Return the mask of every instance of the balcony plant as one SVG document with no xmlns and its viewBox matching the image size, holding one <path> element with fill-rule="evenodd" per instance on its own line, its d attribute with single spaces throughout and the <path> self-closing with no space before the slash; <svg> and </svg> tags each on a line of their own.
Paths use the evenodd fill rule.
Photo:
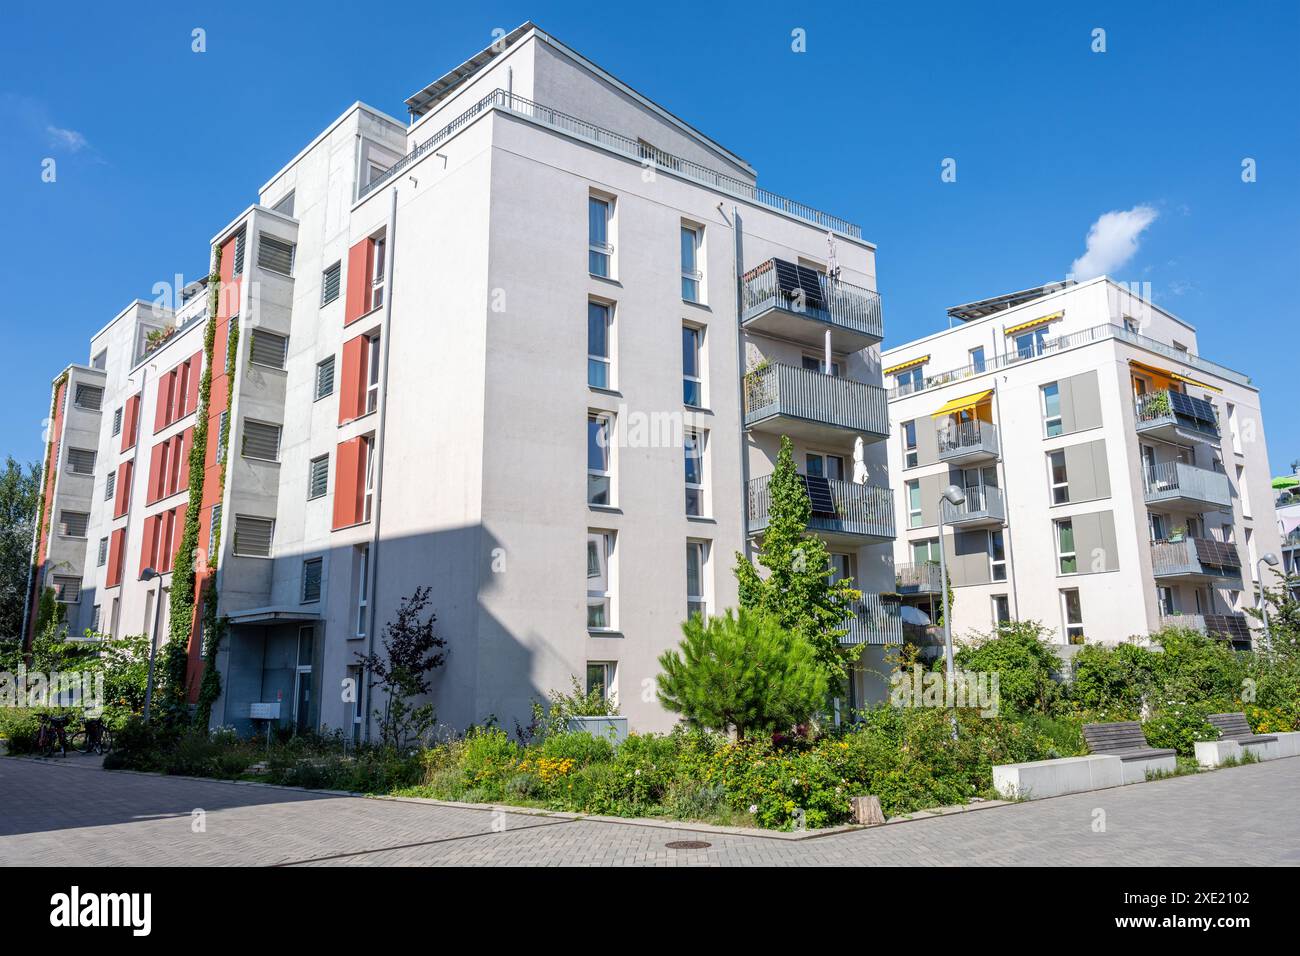
<svg viewBox="0 0 1300 956">
<path fill-rule="evenodd" d="M 1171 414 L 1172 408 L 1168 391 L 1162 390 L 1149 395 L 1144 404 L 1145 417 L 1149 419 L 1164 417 Z"/>
</svg>

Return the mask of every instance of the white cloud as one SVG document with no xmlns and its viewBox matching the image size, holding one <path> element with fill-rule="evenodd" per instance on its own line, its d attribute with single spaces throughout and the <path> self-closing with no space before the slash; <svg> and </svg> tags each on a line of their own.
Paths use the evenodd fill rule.
<svg viewBox="0 0 1300 956">
<path fill-rule="evenodd" d="M 1112 211 L 1102 214 L 1090 227 L 1086 241 L 1086 252 L 1073 262 L 1070 271 L 1075 279 L 1081 281 L 1105 274 L 1111 274 L 1127 263 L 1137 252 L 1140 236 L 1159 215 L 1155 208 L 1145 205 L 1139 205 L 1127 211 Z"/>
<path fill-rule="evenodd" d="M 73 153 L 78 152 L 88 146 L 87 140 L 81 133 L 75 130 L 56 127 L 49 124 L 46 129 L 51 145 L 64 148 Z"/>
</svg>

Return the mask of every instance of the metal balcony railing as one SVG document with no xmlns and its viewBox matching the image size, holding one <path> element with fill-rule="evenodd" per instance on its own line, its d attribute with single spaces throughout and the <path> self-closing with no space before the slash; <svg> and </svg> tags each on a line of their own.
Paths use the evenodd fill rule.
<svg viewBox="0 0 1300 956">
<path fill-rule="evenodd" d="M 1143 466 L 1144 491 L 1146 503 L 1153 504 L 1169 501 L 1192 501 L 1223 509 L 1231 507 L 1231 491 L 1227 475 L 1179 461 L 1171 461 Z"/>
<path fill-rule="evenodd" d="M 1208 614 L 1175 614 L 1161 614 L 1160 627 L 1178 627 L 1192 629 L 1206 634 L 1217 635 L 1236 642 L 1250 642 L 1251 636 L 1247 615 L 1236 613 Z"/>
<path fill-rule="evenodd" d="M 854 605 L 852 615 L 846 620 L 847 634 L 839 636 L 840 645 L 878 645 L 902 643 L 903 627 L 900 602 L 896 598 L 864 593 L 862 599 Z"/>
<path fill-rule="evenodd" d="M 884 334 L 880 296 L 877 292 L 841 281 L 835 281 L 817 272 L 818 296 L 803 295 L 797 290 L 783 289 L 778 279 L 777 259 L 770 259 L 751 270 L 742 277 L 741 298 L 741 324 L 771 309 L 780 309 L 796 313 L 809 320 L 823 322 L 880 341 Z"/>
<path fill-rule="evenodd" d="M 895 574 L 896 588 L 901 594 L 941 594 L 943 589 L 939 563 L 927 560 L 927 563 L 895 565 Z"/>
<path fill-rule="evenodd" d="M 977 420 L 957 423 L 948 422 L 936 428 L 939 460 L 965 459 L 983 454 L 996 458 L 999 453 L 998 431 L 996 426 L 988 422 Z"/>
<path fill-rule="evenodd" d="M 810 531 L 831 534 L 888 539 L 895 538 L 894 511 L 892 489 L 828 479 L 834 511 L 825 513 L 813 512 L 808 525 Z M 749 531 L 754 534 L 762 532 L 768 525 L 771 501 L 770 486 L 771 475 L 750 480 L 748 490 Z"/>
<path fill-rule="evenodd" d="M 358 189 L 358 200 L 379 188 L 432 151 L 461 129 L 488 111 L 499 109 L 636 161 L 707 186 L 732 196 L 762 205 L 782 213 L 859 240 L 863 235 L 858 225 L 758 187 L 754 184 L 658 149 L 648 149 L 638 139 L 617 133 L 498 88 L 489 93 L 420 144 L 386 171 Z"/>
<path fill-rule="evenodd" d="M 1001 522 L 1005 522 L 1006 518 L 1005 498 L 1000 488 L 992 486 L 964 488 L 965 500 L 962 505 L 954 505 L 943 499 L 944 522 L 955 526 Z"/>
<path fill-rule="evenodd" d="M 794 418 L 884 438 L 888 434 L 888 410 L 884 391 L 881 387 L 817 371 L 778 364 L 758 368 L 746 374 L 744 384 L 746 427 L 777 418 Z"/>
<path fill-rule="evenodd" d="M 1176 577 L 1185 576 L 1208 577 L 1241 580 L 1241 562 L 1235 546 L 1203 538 L 1186 538 L 1176 541 L 1168 540 L 1151 542 L 1153 572 L 1156 577 Z"/>
<path fill-rule="evenodd" d="M 1194 435 L 1218 440 L 1220 435 L 1217 410 L 1211 402 L 1172 390 L 1160 390 L 1136 396 L 1134 406 L 1137 430 L 1141 432 L 1172 428 Z"/>
</svg>

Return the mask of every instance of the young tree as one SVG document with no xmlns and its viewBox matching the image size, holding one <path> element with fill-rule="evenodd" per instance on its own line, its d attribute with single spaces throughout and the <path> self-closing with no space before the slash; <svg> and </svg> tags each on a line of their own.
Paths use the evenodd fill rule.
<svg viewBox="0 0 1300 956">
<path fill-rule="evenodd" d="M 21 642 L 24 606 L 27 599 L 28 577 L 32 559 L 31 552 L 39 499 L 41 471 L 39 464 L 32 462 L 25 467 L 9 455 L 0 476 L 0 642 Z"/>
<path fill-rule="evenodd" d="M 447 642 L 435 633 L 436 614 L 431 611 L 425 617 L 424 612 L 429 604 L 430 587 L 418 587 L 410 597 L 403 599 L 395 619 L 388 623 L 383 641 L 385 656 L 356 654 L 362 673 L 373 677 L 370 686 L 383 692 L 383 709 L 376 708 L 373 713 L 379 724 L 381 740 L 386 746 L 401 747 L 420 737 L 434 724 L 435 715 L 432 703 L 413 704 L 412 699 L 430 693 L 430 673 L 443 664 L 446 656 L 441 650 Z"/>
<path fill-rule="evenodd" d="M 695 727 L 722 731 L 733 730 L 741 741 L 748 733 L 786 729 L 804 722 L 825 704 L 828 678 L 816 660 L 814 650 L 804 639 L 785 630 L 770 615 L 741 609 L 706 621 L 695 615 L 681 625 L 685 636 L 678 650 L 669 650 L 658 658 L 663 672 L 658 677 L 658 700 L 668 708 L 683 715 Z"/>
<path fill-rule="evenodd" d="M 825 542 L 807 531 L 812 506 L 802 479 L 795 469 L 791 441 L 783 435 L 775 469 L 770 479 L 768 521 L 756 563 L 768 571 L 766 577 L 738 552 L 735 572 L 738 579 L 740 607 L 773 616 L 780 626 L 812 646 L 817 661 L 826 673 L 829 690 L 836 694 L 848 675 L 852 655 L 839 645 L 839 638 L 847 632 L 846 622 L 852 606 L 863 595 L 848 578 L 832 582 L 833 571 Z"/>
</svg>

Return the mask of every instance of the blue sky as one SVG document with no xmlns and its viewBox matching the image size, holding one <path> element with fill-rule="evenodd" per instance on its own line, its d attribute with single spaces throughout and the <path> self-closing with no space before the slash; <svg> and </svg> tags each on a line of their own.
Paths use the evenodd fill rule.
<svg viewBox="0 0 1300 956">
<path fill-rule="evenodd" d="M 436 5 L 392 0 L 380 5 L 232 3 L 62 4 L 10 2 L 0 14 L 0 252 L 7 303 L 0 367 L 0 454 L 38 458 L 51 378 L 70 361 L 87 361 L 87 338 L 134 297 L 153 298 L 153 283 L 203 272 L 210 235 L 255 199 L 255 189 L 357 98 L 401 118 L 404 98 L 491 41 L 491 31 L 532 20 L 750 161 L 766 187 L 862 224 L 879 249 L 878 266 L 890 345 L 944 326 L 946 306 L 1062 278 L 1084 252 L 1089 227 L 1107 212 L 1148 209 L 1116 222 L 1120 250 L 1135 235 L 1138 245 L 1110 271 L 1119 280 L 1149 282 L 1157 302 L 1198 327 L 1202 355 L 1251 374 L 1261 388 L 1273 472 L 1300 456 L 1293 303 L 1300 246 L 1300 143 L 1293 60 L 1300 34 L 1300 5 L 1295 2 L 1179 5 L 1126 3 L 652 4 L 600 10 L 590 3 Z M 1257 162 L 1257 182 L 1242 183 L 1240 163 L 1248 156 Z M 940 163 L 957 159 L 957 182 L 940 182 Z M 193 28 L 206 30 L 207 52 L 191 52 Z M 55 183 L 40 181 L 44 158 L 58 162 Z M 806 32 L 806 53 L 791 52 L 794 29 Z M 1106 52 L 1092 52 L 1095 28 L 1105 29 Z"/>
</svg>

